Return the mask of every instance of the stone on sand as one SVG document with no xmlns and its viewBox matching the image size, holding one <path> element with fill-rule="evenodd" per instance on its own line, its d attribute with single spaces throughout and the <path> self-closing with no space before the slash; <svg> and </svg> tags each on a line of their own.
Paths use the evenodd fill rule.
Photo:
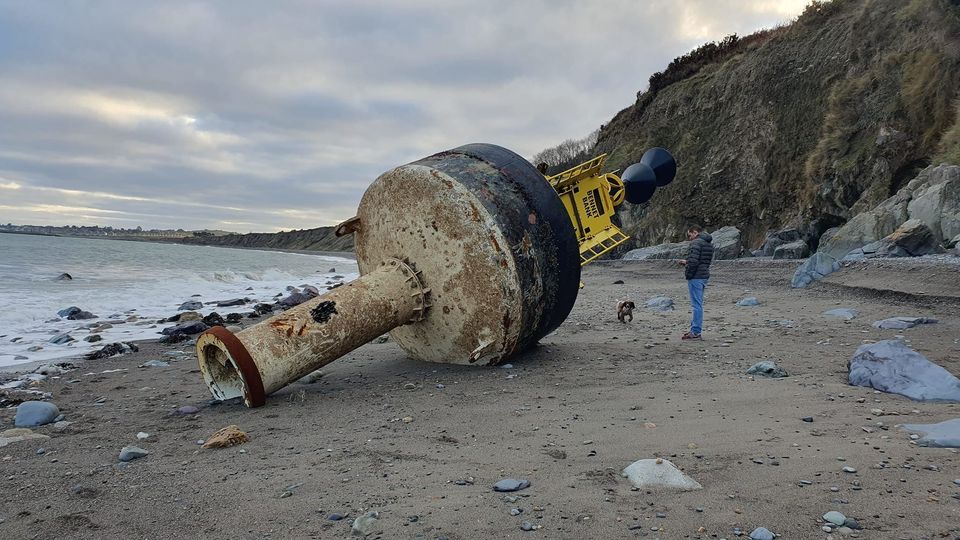
<svg viewBox="0 0 960 540">
<path fill-rule="evenodd" d="M 856 318 L 859 314 L 857 310 L 846 308 L 838 308 L 836 309 L 828 310 L 822 314 L 826 316 L 840 318 L 846 320 L 852 320 Z"/>
<path fill-rule="evenodd" d="M 788 373 L 774 362 L 773 361 L 765 360 L 756 363 L 747 370 L 746 374 L 757 375 L 772 378 L 780 378 L 787 377 Z"/>
<path fill-rule="evenodd" d="M 627 477 L 633 486 L 641 489 L 656 488 L 668 488 L 686 491 L 702 489 L 700 484 L 685 474 L 669 461 L 661 459 L 641 459 L 631 464 L 623 470 L 623 476 Z"/>
<path fill-rule="evenodd" d="M 791 286 L 794 288 L 805 288 L 814 282 L 840 269 L 840 264 L 835 258 L 828 254 L 823 252 L 817 252 L 805 261 L 796 271 L 792 279 Z"/>
<path fill-rule="evenodd" d="M 30 429 L 24 428 L 15 428 L 0 432 L 0 448 L 4 447 L 15 442 L 39 439 L 49 439 L 49 436 L 32 432 Z"/>
<path fill-rule="evenodd" d="M 493 490 L 499 492 L 511 492 L 524 489 L 530 486 L 530 482 L 526 480 L 509 479 L 503 479 L 494 484 Z"/>
<path fill-rule="evenodd" d="M 123 462 L 127 462 L 147 456 L 149 452 L 136 446 L 126 446 L 119 452 L 119 461 Z"/>
<path fill-rule="evenodd" d="M 370 511 L 356 518 L 353 523 L 351 528 L 354 535 L 359 536 L 367 536 L 371 534 L 380 514 L 376 511 Z"/>
<path fill-rule="evenodd" d="M 674 310 L 674 302 L 672 298 L 661 296 L 655 296 L 646 301 L 645 307 L 652 310 L 662 312 Z"/>
<path fill-rule="evenodd" d="M 921 354 L 913 350 L 900 340 L 886 340 L 860 346 L 848 364 L 849 374 L 849 384 L 856 386 L 870 387 L 880 391 L 899 394 L 918 401 L 933 401 L 960 402 L 960 380 L 942 367 L 931 362 Z"/>
<path fill-rule="evenodd" d="M 899 330 L 908 329 L 923 324 L 936 324 L 939 320 L 925 317 L 910 317 L 898 316 L 874 322 L 873 326 L 879 329 L 895 329 Z"/>
<path fill-rule="evenodd" d="M 756 306 L 760 304 L 759 300 L 755 297 L 747 297 L 738 301 L 735 305 L 742 307 L 747 307 Z"/>
<path fill-rule="evenodd" d="M 770 531 L 764 527 L 758 527 L 751 532 L 749 536 L 750 540 L 775 540 L 775 535 Z"/>
<path fill-rule="evenodd" d="M 927 447 L 956 448 L 960 448 L 960 418 L 953 419 L 933 424 L 906 424 L 900 427 L 905 430 L 924 434 L 916 441 L 916 445 Z"/>
<path fill-rule="evenodd" d="M 39 426 L 51 423 L 60 415 L 59 409 L 52 403 L 40 401 L 27 401 L 22 403 L 18 406 L 14 422 L 16 427 L 32 427 Z"/>
</svg>

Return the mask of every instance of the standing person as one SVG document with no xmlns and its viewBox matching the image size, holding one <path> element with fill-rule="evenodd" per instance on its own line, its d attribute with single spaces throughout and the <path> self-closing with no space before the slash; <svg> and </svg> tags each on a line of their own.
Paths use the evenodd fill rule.
<svg viewBox="0 0 960 540">
<path fill-rule="evenodd" d="M 704 291 L 709 279 L 709 268 L 713 258 L 714 248 L 711 235 L 703 231 L 699 225 L 691 225 L 687 231 L 687 237 L 691 242 L 686 260 L 677 261 L 681 266 L 685 267 L 685 277 L 687 281 L 690 300 L 693 314 L 690 331 L 683 334 L 681 340 L 696 340 L 701 339 L 703 320 L 703 307 Z"/>
</svg>

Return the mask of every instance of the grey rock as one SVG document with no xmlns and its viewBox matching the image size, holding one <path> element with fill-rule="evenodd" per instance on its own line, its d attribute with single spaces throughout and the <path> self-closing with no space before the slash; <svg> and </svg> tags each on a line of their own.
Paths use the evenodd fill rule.
<svg viewBox="0 0 960 540">
<path fill-rule="evenodd" d="M 924 434 L 916 441 L 916 445 L 927 447 L 960 448 L 960 418 L 953 419 L 933 424 L 905 424 L 900 427 L 907 431 L 920 433 Z"/>
<path fill-rule="evenodd" d="M 841 318 L 845 320 L 852 320 L 856 318 L 859 314 L 857 310 L 846 308 L 838 308 L 823 312 L 823 315 L 831 317 Z"/>
<path fill-rule="evenodd" d="M 767 529 L 763 527 L 758 527 L 751 532 L 749 536 L 750 540 L 774 540 L 775 536 L 772 532 Z"/>
<path fill-rule="evenodd" d="M 859 530 L 863 528 L 856 519 L 849 517 L 847 517 L 843 525 L 843 526 L 854 530 Z"/>
<path fill-rule="evenodd" d="M 314 298 L 315 296 L 308 292 L 293 291 L 289 296 L 282 299 L 278 302 L 282 307 L 287 308 L 293 307 Z"/>
<path fill-rule="evenodd" d="M 85 320 L 97 318 L 97 316 L 88 311 L 80 311 L 67 316 L 67 320 Z"/>
<path fill-rule="evenodd" d="M 840 227 L 832 227 L 823 232 L 820 237 L 818 241 L 819 245 L 824 245 L 828 243 L 840 229 Z"/>
<path fill-rule="evenodd" d="M 523 521 L 520 526 L 521 530 L 526 531 L 531 531 L 535 530 L 539 528 L 539 526 L 528 521 Z"/>
<path fill-rule="evenodd" d="M 879 329 L 895 329 L 899 330 L 908 329 L 923 324 L 935 324 L 939 321 L 936 319 L 921 317 L 907 317 L 899 316 L 874 322 L 873 326 Z"/>
<path fill-rule="evenodd" d="M 714 260 L 726 260 L 739 258 L 744 250 L 741 238 L 741 232 L 738 228 L 731 226 L 726 226 L 710 233 L 712 237 L 712 243 L 714 247 Z"/>
<path fill-rule="evenodd" d="M 847 518 L 841 513 L 837 511 L 830 511 L 825 514 L 822 517 L 826 522 L 831 523 L 837 526 L 843 526 Z"/>
<path fill-rule="evenodd" d="M 203 304 L 198 301 L 186 301 L 180 305 L 177 309 L 179 311 L 193 311 L 198 310 L 203 308 Z"/>
<path fill-rule="evenodd" d="M 674 302 L 672 298 L 661 296 L 655 296 L 646 301 L 645 307 L 654 311 L 664 312 L 674 310 Z"/>
<path fill-rule="evenodd" d="M 127 462 L 147 456 L 149 452 L 136 446 L 124 446 L 119 453 L 119 461 L 123 462 Z"/>
<path fill-rule="evenodd" d="M 53 423 L 60 414 L 59 408 L 52 403 L 40 401 L 24 401 L 18 406 L 14 421 L 15 427 L 33 427 Z"/>
<path fill-rule="evenodd" d="M 190 415 L 199 413 L 200 409 L 194 406 L 188 405 L 187 406 L 183 406 L 177 409 L 177 414 L 184 415 Z"/>
<path fill-rule="evenodd" d="M 747 307 L 756 306 L 760 304 L 759 300 L 755 297 L 747 297 L 738 301 L 735 305 L 742 307 Z"/>
<path fill-rule="evenodd" d="M 73 279 L 72 275 L 68 273 L 62 273 L 56 277 L 54 281 L 72 281 Z"/>
<path fill-rule="evenodd" d="M 775 260 L 784 259 L 804 259 L 810 255 L 810 250 L 808 245 L 802 240 L 796 241 L 778 246 L 773 253 L 773 257 Z"/>
<path fill-rule="evenodd" d="M 623 476 L 627 477 L 633 486 L 640 489 L 661 488 L 669 488 L 686 491 L 703 489 L 701 485 L 678 469 L 675 465 L 668 460 L 662 459 L 641 459 L 631 464 L 623 470 Z"/>
<path fill-rule="evenodd" d="M 94 343 L 102 341 L 103 337 L 101 335 L 97 334 L 92 334 L 83 338 L 83 341 L 87 342 Z"/>
<path fill-rule="evenodd" d="M 756 363 L 747 370 L 746 374 L 757 375 L 772 378 L 780 378 L 787 377 L 788 373 L 777 365 L 775 362 L 766 360 Z"/>
<path fill-rule="evenodd" d="M 143 363 L 138 367 L 169 367 L 169 363 L 163 361 L 157 360 L 150 360 Z"/>
<path fill-rule="evenodd" d="M 84 357 L 88 360 L 95 360 L 125 354 L 131 352 L 135 352 L 139 351 L 139 347 L 133 343 L 122 342 L 118 343 L 113 343 L 106 345 L 99 350 L 89 353 Z"/>
<path fill-rule="evenodd" d="M 73 337 L 66 333 L 58 334 L 51 338 L 49 342 L 56 345 L 62 345 L 76 340 Z"/>
<path fill-rule="evenodd" d="M 926 224 L 916 219 L 910 219 L 899 226 L 894 232 L 877 242 L 876 246 L 872 245 L 863 247 L 864 254 L 874 257 L 905 257 L 926 255 L 938 252 L 940 246 L 937 238 Z M 874 250 L 871 256 L 869 249 Z"/>
<path fill-rule="evenodd" d="M 370 511 L 356 518 L 353 523 L 351 528 L 352 530 L 352 534 L 359 536 L 367 536 L 372 533 L 380 514 L 376 511 Z"/>
<path fill-rule="evenodd" d="M 494 484 L 493 490 L 499 492 L 511 492 L 524 489 L 530 486 L 530 482 L 526 480 L 509 479 L 503 479 Z"/>
<path fill-rule="evenodd" d="M 174 344 L 189 340 L 191 338 L 185 334 L 174 334 L 172 335 L 165 336 L 162 338 L 160 338 L 159 343 L 164 344 Z"/>
<path fill-rule="evenodd" d="M 160 332 L 164 335 L 171 335 L 182 334 L 189 335 L 198 334 L 206 331 L 209 327 L 202 322 L 196 321 L 191 321 L 179 324 L 166 328 Z"/>
<path fill-rule="evenodd" d="M 78 306 L 72 306 L 61 310 L 57 312 L 57 315 L 62 318 L 66 318 L 82 311 Z"/>
<path fill-rule="evenodd" d="M 517 516 L 521 514 L 522 513 L 522 509 L 518 508 L 513 508 L 510 510 L 510 514 L 513 516 Z"/>
<path fill-rule="evenodd" d="M 226 300 L 218 301 L 216 304 L 217 307 L 229 307 L 243 305 L 247 303 L 248 299 L 235 298 L 235 299 Z"/>
<path fill-rule="evenodd" d="M 814 282 L 840 269 L 839 262 L 832 256 L 823 252 L 817 252 L 805 261 L 796 271 L 793 277 L 791 284 L 793 288 L 805 288 Z"/>
<path fill-rule="evenodd" d="M 47 376 L 54 376 L 62 374 L 63 370 L 59 366 L 51 364 L 41 366 L 35 369 L 33 373 L 39 374 Z"/>
<path fill-rule="evenodd" d="M 685 259 L 689 250 L 690 242 L 681 242 L 679 243 L 668 243 L 645 247 L 628 251 L 622 258 L 624 260 L 657 260 L 680 259 Z"/>
<path fill-rule="evenodd" d="M 772 231 L 768 232 L 762 246 L 758 251 L 760 256 L 774 256 L 777 248 L 782 245 L 787 244 L 801 240 L 801 235 L 799 230 L 795 228 L 789 228 L 776 231 Z"/>
<path fill-rule="evenodd" d="M 848 364 L 849 373 L 848 380 L 851 385 L 875 388 L 881 391 L 899 394 L 918 401 L 935 401 L 960 402 L 960 380 L 942 367 L 931 362 L 921 354 L 911 349 L 900 340 L 886 340 L 860 346 Z"/>
</svg>

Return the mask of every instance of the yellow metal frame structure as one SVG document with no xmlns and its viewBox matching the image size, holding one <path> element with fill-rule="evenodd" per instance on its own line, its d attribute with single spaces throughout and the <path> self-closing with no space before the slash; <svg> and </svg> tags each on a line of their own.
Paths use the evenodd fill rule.
<svg viewBox="0 0 960 540">
<path fill-rule="evenodd" d="M 612 221 L 616 209 L 624 200 L 625 192 L 622 180 L 614 173 L 600 173 L 608 154 L 603 154 L 560 173 L 545 178 L 557 192 L 572 222 L 578 241 L 582 266 L 595 260 L 615 247 L 627 241 L 630 237 L 621 231 Z"/>
</svg>

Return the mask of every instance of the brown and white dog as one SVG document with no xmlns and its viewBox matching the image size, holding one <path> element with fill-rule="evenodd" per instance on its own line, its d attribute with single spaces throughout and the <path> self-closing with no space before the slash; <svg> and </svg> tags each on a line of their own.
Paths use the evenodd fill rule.
<svg viewBox="0 0 960 540">
<path fill-rule="evenodd" d="M 632 312 L 635 308 L 634 301 L 624 300 L 617 303 L 617 316 L 618 320 L 622 323 L 628 322 L 627 320 L 628 318 L 631 323 L 633 318 Z"/>
</svg>

